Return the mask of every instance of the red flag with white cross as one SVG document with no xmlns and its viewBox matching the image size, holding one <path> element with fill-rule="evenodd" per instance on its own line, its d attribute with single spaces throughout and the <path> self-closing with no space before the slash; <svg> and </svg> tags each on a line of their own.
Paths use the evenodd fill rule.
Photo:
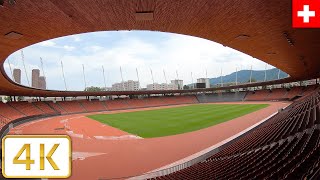
<svg viewBox="0 0 320 180">
<path fill-rule="evenodd" d="M 292 24 L 293 28 L 320 28 L 320 0 L 292 0 Z"/>
</svg>

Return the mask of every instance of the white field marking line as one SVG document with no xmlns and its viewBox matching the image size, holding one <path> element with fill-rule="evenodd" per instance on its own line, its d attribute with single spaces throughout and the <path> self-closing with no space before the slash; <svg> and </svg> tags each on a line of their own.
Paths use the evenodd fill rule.
<svg viewBox="0 0 320 180">
<path fill-rule="evenodd" d="M 15 130 L 13 131 L 12 132 L 12 133 L 20 135 L 21 133 L 22 135 L 22 130 Z"/>
<path fill-rule="evenodd" d="M 259 125 L 266 121 L 270 118 L 277 114 L 278 113 L 277 111 L 275 112 L 269 116 L 260 121 L 244 130 L 222 141 L 214 145 L 196 153 L 189 156 L 185 158 L 179 160 L 168 165 L 163 166 L 154 170 L 145 173 L 145 175 L 149 175 L 147 174 L 150 173 L 170 168 L 183 163 L 186 162 L 187 162 L 213 150 L 221 146 L 234 139 L 247 132 Z M 284 107 L 284 109 L 288 107 L 291 104 L 288 104 L 288 105 Z M 131 178 L 134 179 L 136 178 Z M 142 174 L 141 176 L 143 176 Z M 139 175 L 138 177 L 140 177 Z"/>
<path fill-rule="evenodd" d="M 82 134 L 77 134 L 72 131 L 66 131 L 66 132 L 69 136 L 83 139 L 84 137 L 84 135 Z"/>
<path fill-rule="evenodd" d="M 95 139 L 102 140 L 122 140 L 137 139 L 144 139 L 140 137 L 135 135 L 123 135 L 121 136 L 94 136 Z"/>
<path fill-rule="evenodd" d="M 66 131 L 66 133 L 72 137 L 79 138 L 83 139 L 85 136 L 84 134 L 78 134 L 73 132 L 71 126 L 67 123 L 69 123 L 69 120 L 76 119 L 82 117 L 86 117 L 81 115 L 79 116 L 74 117 L 61 120 L 60 119 L 60 123 L 63 123 L 65 128 L 69 131 Z M 87 135 L 86 139 L 92 139 L 92 137 L 88 136 Z"/>
<path fill-rule="evenodd" d="M 65 125 L 63 126 L 67 129 L 71 129 L 70 125 L 68 125 L 69 120 L 76 119 L 82 117 L 86 117 L 82 115 L 78 115 L 78 116 L 73 117 L 60 120 L 60 123 Z"/>
<path fill-rule="evenodd" d="M 103 155 L 108 153 L 91 152 L 72 152 L 72 158 L 73 162 L 75 160 L 85 160 L 87 158 L 91 157 Z"/>
</svg>

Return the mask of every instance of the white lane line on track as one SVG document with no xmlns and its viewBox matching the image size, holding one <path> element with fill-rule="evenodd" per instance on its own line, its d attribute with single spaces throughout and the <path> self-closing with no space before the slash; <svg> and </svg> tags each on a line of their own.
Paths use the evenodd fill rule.
<svg viewBox="0 0 320 180">
<path fill-rule="evenodd" d="M 85 160 L 87 158 L 97 156 L 103 155 L 108 153 L 91 152 L 72 152 L 72 160 Z"/>
<path fill-rule="evenodd" d="M 136 139 L 144 139 L 140 137 L 135 135 L 123 135 L 121 136 L 94 136 L 95 139 L 102 140 L 121 140 Z"/>
</svg>

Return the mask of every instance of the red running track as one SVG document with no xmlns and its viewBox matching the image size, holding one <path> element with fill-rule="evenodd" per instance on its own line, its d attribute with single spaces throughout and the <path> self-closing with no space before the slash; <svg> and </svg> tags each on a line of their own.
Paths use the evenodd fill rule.
<svg viewBox="0 0 320 180">
<path fill-rule="evenodd" d="M 286 102 L 238 102 L 236 103 L 224 103 L 227 104 L 250 104 L 267 103 L 271 105 L 260 110 L 226 122 L 200 130 L 182 134 L 171 136 L 144 139 L 138 138 L 120 130 L 100 123 L 84 116 L 89 114 L 67 115 L 42 119 L 21 125 L 11 130 L 9 134 L 67 134 L 71 136 L 73 152 L 72 175 L 69 179 L 74 180 L 96 180 L 103 177 L 108 178 L 122 177 L 138 175 L 157 169 L 196 153 L 222 141 L 240 132 L 275 113 L 277 110 L 290 104 Z M 167 107 L 145 108 L 141 109 L 123 110 L 102 113 L 113 113 L 162 108 L 169 108 L 175 106 L 165 106 Z M 100 139 L 94 136 L 102 136 Z"/>
</svg>

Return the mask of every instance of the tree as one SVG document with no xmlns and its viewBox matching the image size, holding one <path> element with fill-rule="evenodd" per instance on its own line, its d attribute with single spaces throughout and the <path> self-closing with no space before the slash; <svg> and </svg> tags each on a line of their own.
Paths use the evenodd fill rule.
<svg viewBox="0 0 320 180">
<path fill-rule="evenodd" d="M 183 89 L 186 90 L 190 89 L 190 87 L 186 85 L 185 86 L 184 84 Z"/>
<path fill-rule="evenodd" d="M 11 100 L 10 97 L 11 96 L 5 96 L 4 99 L 7 103 L 8 102 Z"/>
<path fill-rule="evenodd" d="M 254 78 L 251 78 L 251 81 L 250 80 L 250 79 L 246 82 L 257 82 L 258 81 Z"/>
<path fill-rule="evenodd" d="M 98 87 L 90 86 L 92 87 L 88 87 L 83 91 L 97 92 L 102 91 L 105 89 L 103 88 Z"/>
</svg>

